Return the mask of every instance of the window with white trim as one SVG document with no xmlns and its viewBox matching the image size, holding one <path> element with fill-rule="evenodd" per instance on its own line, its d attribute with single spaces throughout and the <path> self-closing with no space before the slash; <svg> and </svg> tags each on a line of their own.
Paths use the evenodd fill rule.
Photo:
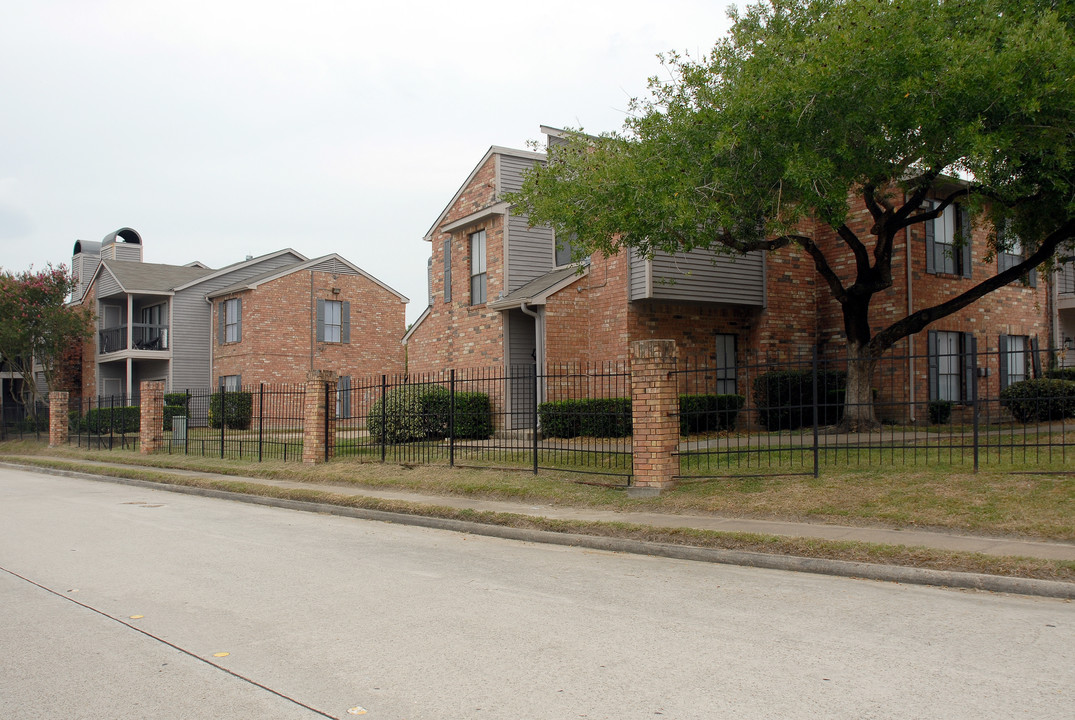
<svg viewBox="0 0 1075 720">
<path fill-rule="evenodd" d="M 486 241 L 485 230 L 481 230 L 470 235 L 471 291 L 471 305 L 478 305 L 486 302 L 487 286 Z"/>
<path fill-rule="evenodd" d="M 1030 337 L 1021 335 L 1000 335 L 998 345 L 999 349 L 1000 381 L 1001 390 L 1012 384 L 1026 380 L 1030 375 L 1031 356 L 1030 351 Z"/>
<path fill-rule="evenodd" d="M 341 341 L 342 321 L 342 303 L 338 301 L 325 301 L 324 328 L 324 342 L 338 343 Z"/>
<path fill-rule="evenodd" d="M 732 334 L 716 334 L 716 353 L 715 357 L 716 393 L 724 395 L 729 394 L 736 394 L 737 389 L 736 364 L 736 336 Z"/>
<path fill-rule="evenodd" d="M 224 310 L 224 342 L 228 343 L 241 342 L 241 307 L 239 299 L 230 299 L 223 302 Z"/>
</svg>

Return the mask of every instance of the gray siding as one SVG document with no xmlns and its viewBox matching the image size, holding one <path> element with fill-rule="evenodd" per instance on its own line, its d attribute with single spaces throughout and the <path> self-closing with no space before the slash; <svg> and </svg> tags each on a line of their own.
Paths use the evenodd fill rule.
<svg viewBox="0 0 1075 720">
<path fill-rule="evenodd" d="M 202 282 L 177 292 L 173 300 L 173 320 L 170 341 L 173 355 L 171 390 L 178 391 L 211 387 L 215 385 L 215 379 L 211 377 L 211 307 L 204 297 L 208 294 L 275 269 L 279 269 L 301 262 L 295 257 L 285 254 L 225 274 Z"/>
<path fill-rule="evenodd" d="M 764 259 L 760 251 L 741 256 L 731 256 L 704 250 L 696 250 L 689 253 L 673 256 L 659 251 L 651 261 L 653 278 L 651 292 L 647 294 L 645 286 L 646 261 L 631 262 L 631 299 L 653 298 L 680 301 L 694 301 L 757 306 L 763 306 L 765 302 Z"/>
<path fill-rule="evenodd" d="M 643 299 L 647 297 L 646 290 L 646 277 L 647 263 L 633 247 L 628 252 L 629 278 L 628 299 L 631 300 Z"/>
<path fill-rule="evenodd" d="M 511 310 L 506 314 L 508 342 L 508 368 L 511 390 L 511 429 L 530 428 L 533 424 L 533 388 L 530 373 L 535 364 L 534 353 L 536 349 L 535 319 L 519 310 Z"/>
<path fill-rule="evenodd" d="M 521 189 L 524 172 L 534 166 L 539 161 L 529 158 L 520 158 L 504 155 L 499 155 L 500 193 L 516 192 Z"/>
<path fill-rule="evenodd" d="M 344 275 L 358 275 L 359 273 L 346 264 L 334 258 L 330 258 L 311 267 L 312 271 Z"/>
<path fill-rule="evenodd" d="M 120 285 L 108 271 L 103 271 L 99 276 L 97 280 L 97 298 L 108 297 L 122 292 Z"/>
<path fill-rule="evenodd" d="M 554 267 L 554 237 L 552 229 L 547 226 L 528 228 L 526 217 L 510 215 L 508 219 L 508 283 L 507 292 L 513 292 L 527 283 L 548 272 Z"/>
</svg>

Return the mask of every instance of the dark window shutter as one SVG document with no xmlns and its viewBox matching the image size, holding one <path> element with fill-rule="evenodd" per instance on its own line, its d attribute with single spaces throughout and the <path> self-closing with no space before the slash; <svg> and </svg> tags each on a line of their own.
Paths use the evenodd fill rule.
<svg viewBox="0 0 1075 720">
<path fill-rule="evenodd" d="M 964 375 L 964 382 L 965 390 L 964 394 L 965 402 L 969 403 L 976 400 L 976 378 L 977 358 L 976 339 L 974 335 L 970 333 L 962 333 L 962 368 Z"/>
<path fill-rule="evenodd" d="M 933 274 L 937 273 L 935 259 L 935 220 L 930 219 L 924 222 L 925 241 L 926 249 L 926 272 Z"/>
<path fill-rule="evenodd" d="M 1042 370 L 1039 349 L 1038 337 L 1035 335 L 1030 339 L 1031 355 L 1031 362 L 1034 378 L 1038 378 L 1042 377 Z"/>
<path fill-rule="evenodd" d="M 348 418 L 351 414 L 351 391 L 351 376 L 340 376 L 338 383 L 338 389 L 340 400 L 340 418 Z"/>
<path fill-rule="evenodd" d="M 452 298 L 451 258 L 451 238 L 445 240 L 443 249 L 444 253 L 444 302 L 447 303 L 451 302 Z"/>
<path fill-rule="evenodd" d="M 242 386 L 242 381 L 241 374 L 237 374 L 239 375 L 236 375 L 236 391 L 237 391 L 241 390 Z"/>
<path fill-rule="evenodd" d="M 240 298 L 236 300 L 237 326 L 236 341 L 241 343 L 242 337 L 242 299 Z"/>
<path fill-rule="evenodd" d="M 324 342 L 325 334 L 324 326 L 325 310 L 324 300 L 318 299 L 316 303 L 316 338 L 317 342 Z"/>
<path fill-rule="evenodd" d="M 225 342 L 225 325 L 226 305 L 226 301 L 221 301 L 218 306 L 218 344 L 222 346 Z"/>
<path fill-rule="evenodd" d="M 350 301 L 343 301 L 341 307 L 341 343 L 350 343 Z"/>
<path fill-rule="evenodd" d="M 927 339 L 928 353 L 928 373 L 929 395 L 929 400 L 935 400 L 939 397 L 938 380 L 938 348 L 937 335 L 936 331 L 928 331 Z"/>
<path fill-rule="evenodd" d="M 1001 390 L 1004 390 L 1008 385 L 1008 336 L 1004 334 L 1000 334 L 998 343 L 999 357 L 998 370 L 1000 377 L 999 381 Z"/>
<path fill-rule="evenodd" d="M 1037 271 L 1033 269 L 1028 272 L 1028 283 L 1031 288 L 1036 288 L 1038 283 L 1037 282 Z"/>
<path fill-rule="evenodd" d="M 963 278 L 972 278 L 972 226 L 969 209 L 961 205 L 957 207 L 957 215 L 959 219 L 959 227 L 962 244 L 962 257 L 961 269 Z"/>
</svg>

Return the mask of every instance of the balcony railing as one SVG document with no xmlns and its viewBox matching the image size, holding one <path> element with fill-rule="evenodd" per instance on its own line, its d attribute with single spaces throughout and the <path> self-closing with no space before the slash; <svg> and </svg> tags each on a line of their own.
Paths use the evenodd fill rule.
<svg viewBox="0 0 1075 720">
<path fill-rule="evenodd" d="M 168 326 L 139 323 L 132 323 L 131 328 L 131 348 L 137 350 L 163 351 L 169 349 L 168 338 Z M 100 353 L 104 354 L 121 351 L 127 349 L 127 336 L 128 328 L 124 326 L 99 330 Z"/>
<path fill-rule="evenodd" d="M 1057 277 L 1057 291 L 1059 296 L 1063 298 L 1075 298 L 1075 262 L 1066 262 L 1061 267 Z"/>
</svg>

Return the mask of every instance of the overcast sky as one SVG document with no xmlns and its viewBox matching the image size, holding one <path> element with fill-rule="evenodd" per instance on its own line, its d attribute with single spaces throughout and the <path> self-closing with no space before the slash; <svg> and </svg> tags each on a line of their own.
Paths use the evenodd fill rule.
<svg viewBox="0 0 1075 720">
<path fill-rule="evenodd" d="M 630 98 L 646 94 L 646 78 L 663 72 L 655 54 L 672 50 L 704 54 L 727 29 L 726 3 L 697 0 L 490 2 L 364 2 L 94 1 L 5 1 L 0 39 L 0 268 L 15 270 L 69 262 L 75 239 L 96 240 L 126 225 L 142 234 L 145 262 L 184 264 L 196 259 L 215 267 L 290 246 L 310 258 L 335 251 L 409 297 L 408 323 L 419 315 L 426 305 L 426 231 L 490 145 L 524 148 L 527 140 L 542 140 L 538 125 L 581 127 L 592 132 L 621 128 Z"/>
</svg>

